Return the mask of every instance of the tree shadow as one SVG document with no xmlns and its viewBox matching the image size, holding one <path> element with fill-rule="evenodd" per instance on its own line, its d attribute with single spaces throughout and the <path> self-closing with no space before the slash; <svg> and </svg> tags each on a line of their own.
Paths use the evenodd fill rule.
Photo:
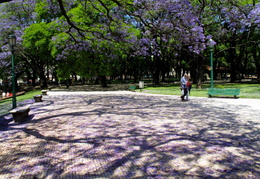
<svg viewBox="0 0 260 179">
<path fill-rule="evenodd" d="M 3 114 L 0 118 L 0 131 L 4 131 L 8 130 L 8 125 L 12 120 L 13 122 L 13 118 L 9 116 L 11 115 L 6 114 L 4 116 Z"/>
<path fill-rule="evenodd" d="M 10 125 L 8 130 L 2 132 L 4 136 L 1 140 L 1 155 L 0 176 L 7 176 L 12 177 L 16 176 L 44 178 L 52 177 L 57 178 L 168 178 L 172 177 L 179 178 L 238 178 L 259 177 L 260 160 L 259 149 L 259 123 L 241 121 L 242 116 L 236 112 L 245 107 L 234 105 L 227 108 L 222 105 L 214 106 L 210 105 L 213 101 L 207 98 L 183 103 L 176 97 L 170 96 L 113 95 L 90 95 L 58 96 L 46 98 L 46 102 L 32 109 L 33 119 L 24 124 L 18 125 L 14 124 Z"/>
</svg>

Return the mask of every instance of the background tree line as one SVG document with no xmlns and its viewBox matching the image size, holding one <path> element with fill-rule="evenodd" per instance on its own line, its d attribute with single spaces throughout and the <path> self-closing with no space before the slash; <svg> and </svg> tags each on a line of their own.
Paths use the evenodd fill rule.
<svg viewBox="0 0 260 179">
<path fill-rule="evenodd" d="M 184 73 L 190 73 L 194 83 L 200 88 L 203 80 L 203 74 L 208 72 L 209 60 L 208 44 L 210 39 L 214 39 L 214 73 L 216 78 L 218 73 L 230 73 L 230 81 L 234 82 L 240 78 L 249 75 L 256 75 L 260 78 L 260 40 L 259 36 L 260 24 L 260 4 L 254 0 L 163 0 L 152 1 L 148 0 L 79 0 L 71 1 L 59 0 L 55 1 L 49 0 L 14 0 L 0 4 L 0 26 L 1 30 L 0 39 L 0 79 L 6 79 L 10 74 L 10 54 L 7 41 L 8 34 L 15 34 L 17 38 L 16 57 L 16 77 L 26 74 L 35 86 L 36 78 L 40 78 L 42 87 L 47 86 L 49 72 L 56 79 L 55 81 L 68 79 L 71 75 L 78 75 L 85 79 L 95 77 L 101 80 L 101 85 L 106 86 L 106 76 L 116 77 L 122 79 L 126 76 L 133 76 L 135 81 L 139 80 L 143 75 L 151 75 L 156 86 L 166 78 L 173 69 L 176 73 L 174 78 L 179 78 Z"/>
</svg>

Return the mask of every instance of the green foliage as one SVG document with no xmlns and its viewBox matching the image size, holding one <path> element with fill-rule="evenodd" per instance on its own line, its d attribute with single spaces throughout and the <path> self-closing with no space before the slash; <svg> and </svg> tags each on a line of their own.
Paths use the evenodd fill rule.
<svg viewBox="0 0 260 179">
<path fill-rule="evenodd" d="M 47 19 L 49 18 L 49 14 L 48 12 L 47 5 L 48 5 L 46 1 L 38 1 L 35 8 L 35 13 L 37 13 L 37 22 L 41 22 L 42 20 Z"/>
<path fill-rule="evenodd" d="M 24 34 L 22 37 L 23 39 L 23 45 L 27 48 L 33 51 L 37 51 L 41 54 L 44 55 L 45 51 L 49 49 L 49 45 L 52 34 L 48 29 L 49 29 L 49 25 L 43 22 L 42 23 L 34 24 L 25 29 Z"/>
<path fill-rule="evenodd" d="M 50 45 L 51 53 L 51 54 L 54 59 L 57 55 L 62 53 L 63 49 L 63 48 L 60 47 L 64 47 L 68 41 L 70 37 L 67 33 L 63 32 L 61 33 L 59 33 L 54 36 L 51 41 L 49 47 Z"/>
<path fill-rule="evenodd" d="M 107 22 L 101 20 L 104 19 L 104 15 L 108 15 L 111 10 L 117 5 L 111 1 L 103 1 L 106 7 L 102 6 L 99 1 L 95 1 L 89 2 L 79 3 L 79 4 L 73 8 L 67 13 L 70 18 L 80 29 L 84 29 L 84 36 L 78 38 L 76 31 L 71 31 L 69 35 L 63 32 L 57 33 L 51 42 L 51 53 L 53 57 L 63 53 L 63 59 L 58 64 L 58 76 L 61 78 L 68 78 L 68 73 L 74 72 L 83 77 L 90 77 L 102 75 L 111 75 L 118 64 L 118 59 L 122 60 L 127 58 L 127 55 L 129 51 L 129 44 L 113 39 L 112 36 L 117 36 L 119 29 L 128 32 L 129 36 L 124 38 L 128 39 L 135 38 L 140 34 L 139 30 L 123 23 L 114 21 Z M 70 49 L 65 45 L 76 46 L 82 42 L 84 43 L 89 42 L 89 47 L 81 50 Z M 58 23 L 52 22 L 50 26 L 54 29 L 62 28 Z M 101 36 L 102 40 L 97 37 L 94 33 Z M 72 39 L 71 36 L 74 36 L 77 40 Z M 60 24 L 62 24 L 63 19 L 60 19 Z M 116 60 L 111 56 L 117 56 Z M 107 35 L 111 33 L 111 36 Z"/>
<path fill-rule="evenodd" d="M 18 32 L 23 35 L 22 49 L 21 54 L 25 54 L 26 58 L 34 57 L 41 60 L 43 70 L 45 66 L 45 60 L 49 58 L 56 58 L 62 55 L 62 60 L 52 61 L 51 67 L 58 70 L 58 75 L 62 78 L 67 78 L 71 73 L 75 73 L 83 77 L 89 77 L 103 75 L 111 75 L 115 71 L 124 71 L 127 67 L 132 75 L 136 69 L 142 71 L 137 67 L 142 63 L 150 73 L 154 73 L 153 58 L 146 58 L 150 52 L 143 56 L 132 59 L 133 43 L 139 41 L 135 39 L 154 38 L 158 43 L 158 47 L 160 54 L 160 60 L 166 63 L 156 64 L 167 73 L 173 67 L 177 72 L 182 70 L 176 68 L 182 68 L 189 71 L 198 71 L 199 68 L 194 65 L 203 66 L 208 63 L 208 52 L 206 50 L 197 56 L 186 51 L 188 47 L 175 47 L 176 44 L 183 44 L 178 38 L 164 38 L 162 41 L 162 36 L 158 35 L 156 39 L 148 33 L 144 33 L 145 29 L 140 26 L 142 20 L 133 13 L 140 6 L 133 6 L 133 0 L 102 0 L 82 1 L 78 0 L 74 1 L 63 1 L 66 12 L 72 22 L 77 28 L 70 26 L 65 17 L 59 16 L 60 12 L 58 6 L 52 9 L 48 6 L 51 1 L 43 0 L 36 0 L 36 5 L 28 4 L 24 0 L 21 4 L 15 3 L 11 3 L 5 6 L 7 12 L 0 14 L 0 19 L 18 19 L 23 26 L 19 27 L 15 27 L 7 32 L 3 31 L 1 36 L 5 36 L 15 29 L 20 30 L 27 25 L 29 26 L 23 31 Z M 246 27 L 245 31 L 238 29 L 232 30 L 229 26 L 229 18 L 234 16 L 229 16 L 221 11 L 224 8 L 228 9 L 228 13 L 240 13 L 246 4 L 255 4 L 256 0 L 192 0 L 190 1 L 194 8 L 194 17 L 199 16 L 198 24 L 203 24 L 203 30 L 205 35 L 212 35 L 212 37 L 217 43 L 214 50 L 214 62 L 220 67 L 227 66 L 231 66 L 230 59 L 236 59 L 235 64 L 239 65 L 238 72 L 253 71 L 257 71 L 257 66 L 259 54 L 256 47 L 259 37 L 259 32 L 255 26 Z M 147 16 L 147 22 L 152 23 L 165 16 L 164 10 L 153 11 L 144 6 L 142 10 Z M 132 12 L 133 16 L 124 14 L 126 12 L 120 11 L 119 6 L 123 9 L 127 9 L 127 12 Z M 236 53 L 233 58 L 229 58 L 230 49 L 236 49 L 231 53 Z M 168 28 L 162 24 L 162 27 L 154 30 L 159 34 L 163 28 Z M 43 20 L 57 19 L 49 23 L 39 23 Z M 88 43 L 86 48 L 79 45 L 83 44 Z M 125 23 L 135 19 L 131 24 Z M 198 42 L 204 45 L 205 40 Z M 230 41 L 237 42 L 232 46 Z M 243 13 L 247 14 L 248 7 Z M 173 12 L 172 16 L 174 21 L 175 16 Z M 78 45 L 81 47 L 70 47 Z M 37 22 L 37 24 L 32 24 L 32 22 Z M 4 37 L 0 39 L 4 42 Z M 246 49 L 241 48 L 245 45 Z M 172 30 L 177 27 L 171 27 Z M 197 63 L 198 59 L 202 60 Z M 29 10 L 28 6 L 32 6 Z M 177 58 L 175 54 L 179 55 Z"/>
</svg>

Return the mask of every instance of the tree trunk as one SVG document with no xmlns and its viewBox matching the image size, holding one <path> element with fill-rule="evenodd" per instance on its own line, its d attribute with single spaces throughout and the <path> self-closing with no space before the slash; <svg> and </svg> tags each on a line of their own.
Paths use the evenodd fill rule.
<svg viewBox="0 0 260 179">
<path fill-rule="evenodd" d="M 55 81 L 54 84 L 57 85 L 58 85 L 59 79 L 58 81 L 57 72 L 55 70 L 52 75 L 52 82 Z"/>
<path fill-rule="evenodd" d="M 239 59 L 241 60 L 240 66 L 240 70 L 243 78 L 245 76 L 247 72 L 248 62 L 249 62 L 248 59 L 248 50 L 246 46 L 244 45 L 240 47 Z"/>
<path fill-rule="evenodd" d="M 41 70 L 40 75 L 41 84 L 41 88 L 46 88 L 47 86 L 47 80 L 45 76 L 45 71 L 43 70 Z"/>
<path fill-rule="evenodd" d="M 195 77 L 196 88 L 198 89 L 201 89 L 202 88 L 202 84 L 203 74 L 204 73 L 203 68 L 203 57 L 201 56 L 195 56 L 194 59 L 195 59 L 196 67 L 195 72 L 197 72 L 193 75 L 191 75 Z"/>
<path fill-rule="evenodd" d="M 228 50 L 230 63 L 231 70 L 231 74 L 230 78 L 231 76 L 230 82 L 233 83 L 235 82 L 236 78 L 236 69 L 237 71 L 236 66 L 236 52 L 235 45 L 236 47 L 236 42 L 232 41 L 230 43 L 230 49 Z"/>
<path fill-rule="evenodd" d="M 161 72 L 162 80 L 160 81 L 165 82 L 166 82 L 166 78 L 165 80 L 167 73 L 169 73 L 169 66 L 168 62 L 164 59 L 162 62 L 162 63 L 161 67 L 162 65 Z"/>
<path fill-rule="evenodd" d="M 36 85 L 36 72 L 37 71 L 33 70 L 32 80 L 32 84 L 34 88 Z"/>
<path fill-rule="evenodd" d="M 30 84 L 31 74 L 28 69 L 27 71 L 26 69 L 27 80 L 27 84 Z"/>
<path fill-rule="evenodd" d="M 258 82 L 260 78 L 260 59 L 259 61 L 260 57 L 260 48 L 256 47 L 258 46 L 256 44 L 253 51 L 253 56 L 255 63 L 257 75 Z M 257 54 L 257 50 L 259 50 L 258 55 Z"/>
<path fill-rule="evenodd" d="M 159 85 L 160 83 L 160 61 L 158 56 L 155 56 L 154 59 L 155 60 L 154 63 L 154 76 L 153 77 L 154 85 Z"/>
<path fill-rule="evenodd" d="M 106 77 L 107 76 L 104 75 L 100 76 L 101 83 L 101 87 L 107 87 L 107 82 Z"/>
</svg>

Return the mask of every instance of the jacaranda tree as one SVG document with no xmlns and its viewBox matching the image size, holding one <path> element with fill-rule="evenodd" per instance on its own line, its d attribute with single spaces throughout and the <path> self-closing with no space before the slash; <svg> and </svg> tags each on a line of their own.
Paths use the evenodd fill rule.
<svg viewBox="0 0 260 179">
<path fill-rule="evenodd" d="M 68 78 L 71 73 L 78 74 L 83 77 L 96 77 L 101 78 L 105 87 L 105 76 L 116 74 L 123 76 L 120 71 L 135 77 L 141 74 L 141 69 L 153 75 L 154 84 L 158 84 L 173 68 L 177 73 L 177 78 L 184 72 L 189 72 L 196 83 L 201 87 L 201 80 L 205 71 L 204 66 L 209 64 L 207 46 L 207 42 L 211 37 L 216 43 L 214 65 L 218 68 L 225 66 L 231 74 L 231 82 L 235 81 L 237 74 L 247 73 L 248 69 L 259 69 L 259 63 L 257 50 L 259 42 L 257 35 L 259 31 L 259 3 L 253 0 L 232 1 L 228 0 L 207 0 L 203 1 L 195 0 L 125 0 L 121 1 L 115 0 L 93 0 L 83 1 L 79 0 L 69 1 L 60 0 L 54 1 L 49 0 L 39 1 L 16 1 L 9 1 L 10 5 L 1 6 L 3 12 L 1 19 L 12 28 L 6 28 L 6 34 L 15 31 L 20 38 L 23 34 L 25 27 L 33 26 L 36 22 L 40 27 L 42 21 L 48 24 L 48 29 L 53 33 L 45 40 L 46 44 L 37 48 L 44 48 L 50 50 L 46 53 L 57 60 L 50 63 L 57 71 L 61 78 Z M 27 8 L 24 13 L 22 9 L 10 11 L 10 7 L 16 7 L 20 3 Z M 22 49 L 26 49 L 25 57 L 35 45 L 25 47 L 25 42 Z M 23 36 L 24 42 L 35 37 Z M 19 26 L 11 25 L 11 22 L 19 23 Z M 143 68 L 143 63 L 150 65 Z M 32 33 L 36 38 L 38 33 Z M 25 2 L 30 4 L 25 6 Z M 3 46 L 7 43 L 3 42 Z"/>
</svg>

